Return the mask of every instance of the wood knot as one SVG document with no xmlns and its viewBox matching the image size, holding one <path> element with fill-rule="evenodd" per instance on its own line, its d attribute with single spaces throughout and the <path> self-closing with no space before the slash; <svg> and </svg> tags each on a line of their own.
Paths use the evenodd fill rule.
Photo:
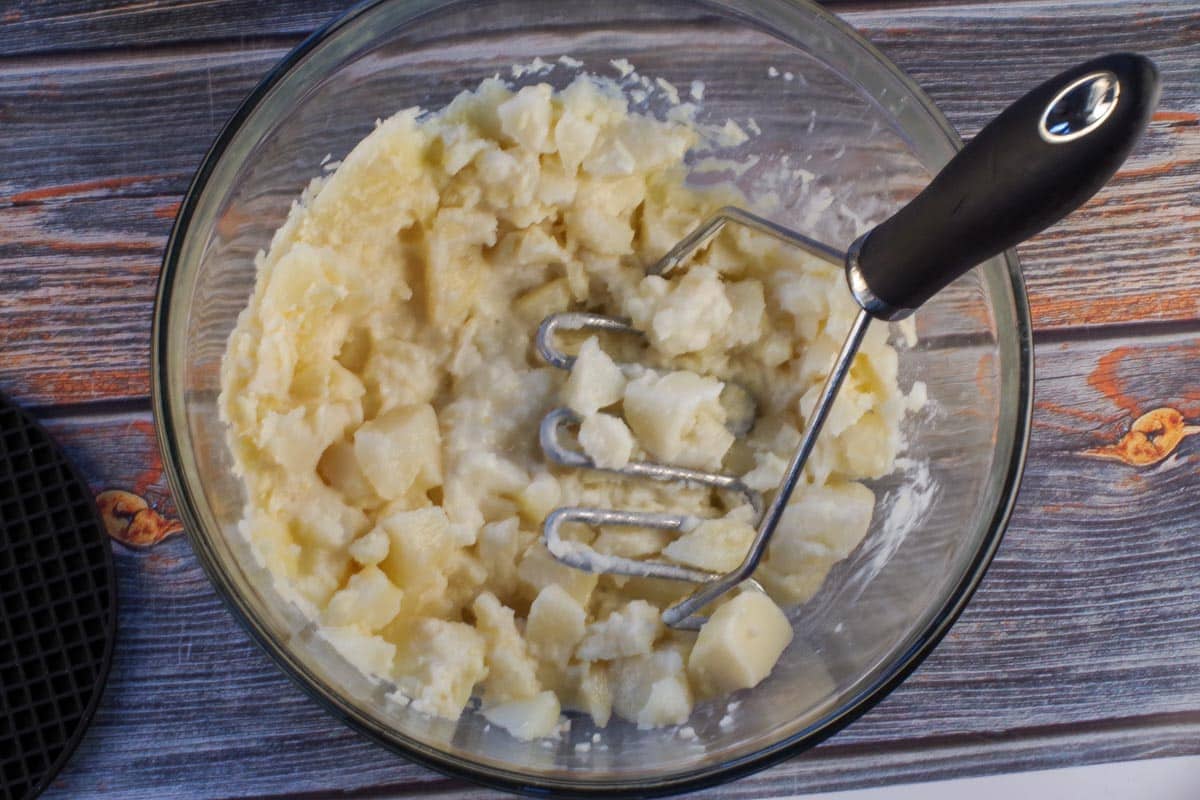
<svg viewBox="0 0 1200 800">
<path fill-rule="evenodd" d="M 112 538 L 132 548 L 144 548 L 152 546 L 184 530 L 179 520 L 169 520 L 160 515 L 143 497 L 124 490 L 106 490 L 97 495 L 96 502 L 107 533 Z"/>
<path fill-rule="evenodd" d="M 1082 455 L 1095 458 L 1120 461 L 1131 466 L 1144 467 L 1158 463 L 1171 454 L 1187 436 L 1200 433 L 1200 426 L 1187 424 L 1182 412 L 1173 408 L 1158 408 L 1144 414 L 1136 419 L 1128 432 L 1117 443 L 1083 451 Z"/>
</svg>

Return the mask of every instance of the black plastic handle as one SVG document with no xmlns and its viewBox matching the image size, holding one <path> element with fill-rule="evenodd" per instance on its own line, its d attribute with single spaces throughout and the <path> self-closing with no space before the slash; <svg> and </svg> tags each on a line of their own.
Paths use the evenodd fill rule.
<svg viewBox="0 0 1200 800">
<path fill-rule="evenodd" d="M 967 270 L 1045 229 L 1091 198 L 1117 171 L 1144 130 L 1157 103 L 1159 91 L 1158 71 L 1152 62 L 1139 54 L 1117 53 L 1094 59 L 1056 76 L 1019 99 L 973 138 L 913 201 L 852 245 L 846 262 L 851 288 L 861 305 L 877 317 L 894 320 L 915 309 Z"/>
</svg>

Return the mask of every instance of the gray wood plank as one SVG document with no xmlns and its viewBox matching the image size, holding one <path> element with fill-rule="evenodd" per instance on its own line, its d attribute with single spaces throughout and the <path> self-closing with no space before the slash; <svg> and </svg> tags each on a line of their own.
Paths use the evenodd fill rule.
<svg viewBox="0 0 1200 800">
<path fill-rule="evenodd" d="M 6 111 L 5 172 L 0 183 L 0 204 L 114 194 L 182 191 L 212 138 L 242 98 L 287 49 L 279 46 L 243 47 L 228 43 L 171 53 L 109 54 L 83 60 L 37 60 L 0 66 L 0 107 Z M 1159 156 L 1141 167 L 1182 182 L 1196 171 L 1194 133 L 1200 108 L 1197 66 L 1188 49 L 1200 12 L 1188 0 L 1163 0 L 1142 4 L 1136 24 L 1130 25 L 1127 5 L 1119 0 L 1089 0 L 1064 6 L 1044 1 L 1015 3 L 994 14 L 975 6 L 873 9 L 844 15 L 914 77 L 963 132 L 972 132 L 1023 91 L 1057 69 L 1109 49 L 1139 49 L 1156 58 L 1164 72 L 1163 114 L 1143 154 Z M 689 56 L 699 72 L 710 73 L 712 47 L 695 47 Z M 988 41 L 1012 42 L 1001 55 L 990 51 Z M 492 63 L 478 63 L 474 72 L 481 77 L 491 73 Z M 50 153 L 41 145 L 47 139 L 61 143 Z M 520 42 L 512 42 L 507 49 L 522 53 Z M 1170 208 L 1164 196 L 1159 208 Z"/>
<path fill-rule="evenodd" d="M 1200 436 L 1185 440 L 1172 458 L 1144 471 L 1084 457 L 1081 451 L 1119 439 L 1134 415 L 1158 406 L 1176 406 L 1192 421 L 1200 420 L 1200 395 L 1195 394 L 1195 332 L 1191 331 L 1122 342 L 1085 339 L 1038 346 L 1039 389 L 1031 455 L 1017 512 L 991 571 L 970 606 L 942 645 L 904 685 L 873 711 L 822 747 L 756 777 L 710 793 L 714 797 L 747 797 L 1136 757 L 1200 753 L 1200 498 L 1194 487 L 1200 464 Z M 175 538 L 147 552 L 116 547 L 121 591 L 121 629 L 116 666 L 96 724 L 48 797 L 189 798 L 272 796 L 293 792 L 456 793 L 463 788 L 389 754 L 342 727 L 287 681 L 249 641 L 215 597 L 183 538 Z M 152 495 L 162 478 L 147 468 L 150 428 L 144 412 L 96 417 L 55 417 L 47 423 L 100 489 L 141 487 Z"/>
<path fill-rule="evenodd" d="M 1020 249 L 1030 276 L 1029 291 L 1037 326 L 1041 329 L 1136 320 L 1169 320 L 1195 317 L 1200 310 L 1200 296 L 1188 285 L 1174 282 L 1168 274 L 1186 272 L 1198 253 L 1200 195 L 1195 191 L 1200 170 L 1200 63 L 1195 46 L 1200 8 L 1188 0 L 1156 6 L 1145 4 L 1040 3 L 1034 2 L 924 7 L 901 11 L 877 10 L 845 15 L 925 89 L 964 136 L 978 130 L 1006 102 L 1059 69 L 1106 52 L 1129 50 L 1147 53 L 1160 67 L 1164 86 L 1158 115 L 1133 158 L 1101 194 L 1058 228 L 1063 236 L 1041 235 Z M 1128 278 L 1138 281 L 1140 290 L 1111 295 L 1112 282 Z"/>
<path fill-rule="evenodd" d="M 0 345 L 5 355 L 0 386 L 26 403 L 73 403 L 144 398 L 148 392 L 149 332 L 162 249 L 177 204 L 173 198 L 151 196 L 32 204 L 0 209 L 0 263 L 5 289 L 0 297 Z"/>
<path fill-rule="evenodd" d="M 0 55 L 9 56 L 68 51 L 72 52 L 167 45 L 220 40 L 242 41 L 272 37 L 297 39 L 339 14 L 353 4 L 347 0 L 306 0 L 302 2 L 277 3 L 254 0 L 148 0 L 11 0 L 0 15 Z"/>
<path fill-rule="evenodd" d="M 94 51 L 115 48 L 155 47 L 219 40 L 244 42 L 271 38 L 296 40 L 353 6 L 352 0 L 307 0 L 278 3 L 255 0 L 97 0 L 12 0 L 0 17 L 0 57 L 65 52 Z M 865 5 L 855 0 L 826 0 L 821 4 L 839 9 Z M 909 4 L 883 0 L 883 8 Z"/>
<path fill-rule="evenodd" d="M 0 365 L 0 387 L 29 403 L 44 405 L 144 397 L 148 390 L 147 354 L 151 305 L 161 249 L 182 192 L 220 126 L 261 75 L 283 54 L 283 49 L 230 47 L 167 54 L 111 55 L 0 66 L 0 164 L 0 268 L 8 280 L 0 305 L 0 340 L 7 356 Z M 1200 298 L 1191 279 L 1200 233 L 1196 179 L 1200 169 L 1200 80 L 1192 43 L 1200 12 L 1180 2 L 1145 4 L 1133 25 L 1123 3 L 1085 1 L 1061 8 L 1049 2 L 1022 2 L 990 14 L 975 7 L 868 10 L 849 15 L 923 83 L 964 131 L 978 126 L 995 110 L 1059 65 L 1108 48 L 1133 47 L 1150 52 L 1162 66 L 1166 83 L 1162 109 L 1141 149 L 1109 188 L 1067 222 L 1021 248 L 1039 333 L 1089 326 L 1176 322 L 1200 318 Z M 988 39 L 1021 42 L 1017 54 L 980 58 Z M 689 57 L 707 59 L 701 49 Z"/>
</svg>

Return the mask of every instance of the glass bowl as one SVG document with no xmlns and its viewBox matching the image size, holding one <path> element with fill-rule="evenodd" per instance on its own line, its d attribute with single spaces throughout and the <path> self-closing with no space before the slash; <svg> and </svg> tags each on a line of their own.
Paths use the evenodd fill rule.
<svg viewBox="0 0 1200 800">
<path fill-rule="evenodd" d="M 753 168 L 738 180 L 753 199 L 771 185 L 775 220 L 842 247 L 911 197 L 961 144 L 953 129 L 915 85 L 851 29 L 816 6 L 794 0 L 609 0 L 603 3 L 564 3 L 559 0 L 380 0 L 363 4 L 302 43 L 255 89 L 220 135 L 188 191 L 168 246 L 158 294 L 153 345 L 154 407 L 169 479 L 196 553 L 237 617 L 283 669 L 338 716 L 382 744 L 430 767 L 507 789 L 568 794 L 663 794 L 713 784 L 766 766 L 825 739 L 863 713 L 907 676 L 947 631 L 980 580 L 1000 540 L 1017 488 L 1027 444 L 1032 381 L 1030 325 L 1026 299 L 1015 254 L 995 258 L 955 283 L 916 314 L 919 344 L 899 350 L 902 387 L 924 381 L 931 403 L 906 423 L 903 468 L 874 486 L 879 499 L 871 532 L 857 551 L 835 568 L 818 596 L 792 612 L 796 638 L 768 680 L 727 703 L 699 704 L 685 735 L 612 722 L 594 746 L 590 719 L 572 719 L 570 730 L 551 745 L 518 742 L 471 710 L 456 724 L 381 702 L 386 688 L 362 676 L 328 649 L 302 614 L 282 600 L 236 530 L 243 500 L 218 417 L 219 366 L 229 333 L 252 291 L 255 259 L 326 155 L 340 158 L 382 117 L 409 106 L 440 108 L 456 94 L 513 65 L 568 54 L 596 73 L 616 74 L 609 61 L 625 57 L 642 72 L 688 88 L 695 79 L 706 83 L 701 121 L 752 120 L 762 131 L 732 154 L 778 167 L 784 157 L 807 172 L 804 187 L 774 184 Z M 562 66 L 513 81 L 564 84 L 572 75 Z"/>
</svg>

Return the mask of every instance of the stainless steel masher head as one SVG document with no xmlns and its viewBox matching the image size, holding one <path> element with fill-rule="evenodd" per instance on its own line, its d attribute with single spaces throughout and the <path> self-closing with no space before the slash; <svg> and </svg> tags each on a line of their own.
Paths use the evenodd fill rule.
<svg viewBox="0 0 1200 800">
<path fill-rule="evenodd" d="M 576 507 L 557 508 L 544 519 L 543 540 L 551 554 L 564 564 L 590 572 L 671 579 L 701 584 L 692 594 L 663 612 L 664 622 L 675 628 L 694 629 L 704 622 L 701 610 L 731 589 L 750 580 L 771 539 L 872 319 L 901 320 L 971 268 L 1045 229 L 1087 201 L 1113 176 L 1142 134 L 1158 101 L 1159 85 L 1156 66 L 1141 54 L 1119 53 L 1096 58 L 1057 75 L 1022 97 L 984 128 L 935 177 L 919 195 L 889 219 L 860 237 L 845 252 L 737 208 L 722 208 L 681 241 L 647 271 L 659 275 L 681 265 L 729 224 L 742 225 L 792 244 L 844 268 L 850 292 L 860 306 L 774 498 L 764 510 L 761 497 L 734 476 L 639 461 L 611 471 L 634 478 L 686 482 L 742 495 L 758 515 L 756 535 L 741 565 L 726 574 L 716 574 L 662 561 L 644 561 L 602 554 L 584 544 L 562 538 L 561 529 L 567 523 L 640 527 L 686 532 L 702 521 L 693 515 Z M 562 313 L 545 318 L 536 334 L 539 353 L 550 365 L 570 371 L 575 359 L 558 348 L 554 334 L 561 329 L 606 331 L 642 336 L 626 321 L 596 314 Z M 542 419 L 539 441 L 548 459 L 562 466 L 597 470 L 590 456 L 562 445 L 560 429 L 579 420 L 569 409 L 558 408 Z"/>
</svg>

